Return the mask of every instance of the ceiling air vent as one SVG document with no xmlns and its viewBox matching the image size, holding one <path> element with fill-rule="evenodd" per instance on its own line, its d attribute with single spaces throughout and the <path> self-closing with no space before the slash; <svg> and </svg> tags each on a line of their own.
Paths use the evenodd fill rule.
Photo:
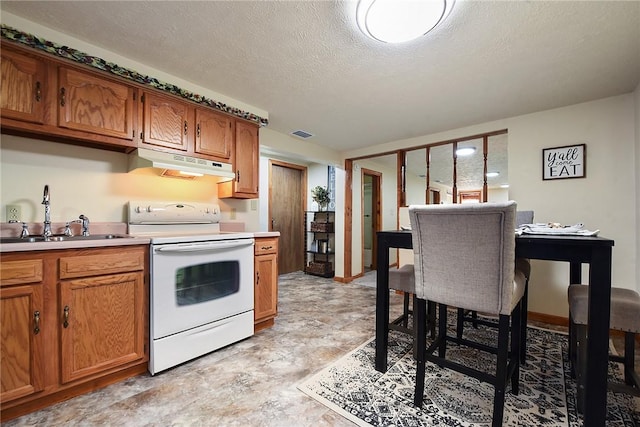
<svg viewBox="0 0 640 427">
<path fill-rule="evenodd" d="M 302 139 L 307 139 L 314 136 L 314 135 L 302 130 L 297 130 L 293 132 L 292 131 L 291 135 L 298 137 Z"/>
</svg>

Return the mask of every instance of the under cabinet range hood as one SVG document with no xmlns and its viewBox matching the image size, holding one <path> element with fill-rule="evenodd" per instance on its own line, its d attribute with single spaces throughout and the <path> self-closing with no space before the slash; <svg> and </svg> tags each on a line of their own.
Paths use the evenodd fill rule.
<svg viewBox="0 0 640 427">
<path fill-rule="evenodd" d="M 177 171 L 184 172 L 185 176 L 194 176 L 209 175 L 228 178 L 236 178 L 231 164 L 196 158 L 183 155 L 164 152 L 141 148 L 139 148 L 129 154 L 128 165 L 129 171 L 142 168 L 157 168 L 169 171 Z M 169 176 L 176 176 L 173 172 L 166 175 Z"/>
</svg>

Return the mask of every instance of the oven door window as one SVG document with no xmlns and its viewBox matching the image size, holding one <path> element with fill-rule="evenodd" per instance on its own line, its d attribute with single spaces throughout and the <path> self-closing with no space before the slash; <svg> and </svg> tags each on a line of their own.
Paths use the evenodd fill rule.
<svg viewBox="0 0 640 427">
<path fill-rule="evenodd" d="M 187 266 L 176 270 L 176 275 L 175 279 L 176 287 L 176 301 L 178 306 L 184 306 L 196 304 L 222 298 L 233 294 L 239 292 L 240 277 L 239 264 L 237 261 L 221 261 Z"/>
</svg>

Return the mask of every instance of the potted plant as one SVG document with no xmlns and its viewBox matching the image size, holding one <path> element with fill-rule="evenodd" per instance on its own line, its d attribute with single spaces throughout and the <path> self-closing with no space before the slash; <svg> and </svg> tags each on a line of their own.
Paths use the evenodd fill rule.
<svg viewBox="0 0 640 427">
<path fill-rule="evenodd" d="M 316 186 L 311 190 L 312 196 L 312 200 L 319 204 L 319 210 L 325 210 L 330 200 L 328 188 L 320 186 Z"/>
</svg>

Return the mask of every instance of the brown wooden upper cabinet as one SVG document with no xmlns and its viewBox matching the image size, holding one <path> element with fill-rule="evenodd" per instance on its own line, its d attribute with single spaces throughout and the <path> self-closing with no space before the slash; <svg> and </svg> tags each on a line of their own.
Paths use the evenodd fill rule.
<svg viewBox="0 0 640 427">
<path fill-rule="evenodd" d="M 142 96 L 143 108 L 143 131 L 140 139 L 142 145 L 150 145 L 178 150 L 187 153 L 189 148 L 190 132 L 189 126 L 193 126 L 193 109 L 189 104 L 178 99 L 149 92 L 144 92 Z"/>
<path fill-rule="evenodd" d="M 131 86 L 97 76 L 87 72 L 64 67 L 60 67 L 58 72 L 59 78 L 58 125 L 66 128 L 131 140 L 134 140 L 134 127 L 133 122 L 134 100 L 136 89 Z"/>
<path fill-rule="evenodd" d="M 126 151 L 136 146 L 137 105 L 136 101 L 137 87 L 119 78 L 64 62 L 55 58 L 2 41 L 1 54 L 1 92 L 0 97 L 3 132 L 64 142 Z"/>
<path fill-rule="evenodd" d="M 20 54 L 3 48 L 1 52 L 1 84 L 0 101 L 2 117 L 40 124 L 44 123 L 44 115 L 45 95 L 44 88 L 47 82 L 47 65 L 38 58 Z"/>
<path fill-rule="evenodd" d="M 236 175 L 235 180 L 218 183 L 218 198 L 258 198 L 259 168 L 259 145 L 258 126 L 242 121 L 236 121 L 235 126 L 235 144 L 232 161 Z"/>
<path fill-rule="evenodd" d="M 191 103 L 177 98 L 151 92 L 144 92 L 142 100 L 143 104 L 143 116 L 144 130 L 141 136 L 141 144 L 177 150 L 187 155 L 230 163 L 233 141 L 234 119 L 230 116 L 205 108 L 198 107 Z"/>
<path fill-rule="evenodd" d="M 231 150 L 233 146 L 234 128 L 234 121 L 231 117 L 224 114 L 217 113 L 208 109 L 196 108 L 196 124 L 195 153 L 212 156 L 224 162 L 229 162 L 231 158 Z"/>
</svg>

